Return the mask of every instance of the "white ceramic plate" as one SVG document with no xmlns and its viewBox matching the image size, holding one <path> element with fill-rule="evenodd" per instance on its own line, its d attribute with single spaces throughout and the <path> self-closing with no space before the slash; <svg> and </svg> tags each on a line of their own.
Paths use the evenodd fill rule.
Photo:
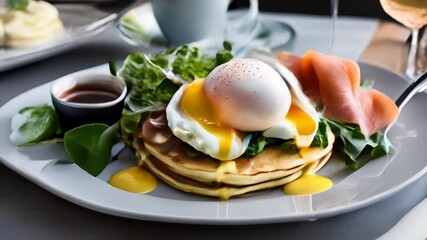
<svg viewBox="0 0 427 240">
<path fill-rule="evenodd" d="M 20 49 L 16 49 L 0 48 L 0 72 L 17 67 L 45 58 L 49 57 L 72 48 L 104 31 L 113 20 L 117 18 L 118 15 L 100 10 L 93 6 L 86 4 L 58 4 L 60 5 L 55 5 L 59 11 L 60 17 L 64 25 L 64 31 L 58 36 L 50 40 L 31 47 Z"/>
<path fill-rule="evenodd" d="M 0 158 L 5 165 L 49 191 L 81 206 L 101 212 L 124 217 L 139 219 L 170 222 L 204 224 L 254 224 L 311 220 L 346 213 L 370 205 L 395 193 L 423 175 L 427 170 L 427 160 L 424 146 L 427 139 L 426 110 L 427 98 L 426 94 L 419 94 L 407 105 L 389 135 L 396 148 L 394 155 L 372 161 L 356 172 L 352 172 L 346 168 L 341 160 L 336 156 L 321 170 L 320 174 L 331 178 L 335 184 L 333 188 L 320 194 L 305 196 L 287 196 L 279 189 L 265 191 L 249 196 L 224 201 L 180 192 L 160 182 L 158 188 L 154 192 L 142 195 L 125 192 L 111 186 L 106 182 L 111 175 L 126 167 L 133 166 L 136 160 L 131 151 L 121 154 L 120 159 L 114 162 L 97 178 L 91 176 L 73 164 L 63 160 L 67 158 L 61 144 L 26 147 L 15 147 L 9 140 L 11 117 L 22 107 L 50 102 L 49 95 L 49 84 L 45 84 L 22 94 L 13 99 L 0 108 Z M 403 78 L 385 70 L 361 63 L 364 78 L 375 80 L 374 87 L 396 98 L 407 84 Z M 104 65 L 83 71 L 108 73 L 108 67 Z"/>
</svg>

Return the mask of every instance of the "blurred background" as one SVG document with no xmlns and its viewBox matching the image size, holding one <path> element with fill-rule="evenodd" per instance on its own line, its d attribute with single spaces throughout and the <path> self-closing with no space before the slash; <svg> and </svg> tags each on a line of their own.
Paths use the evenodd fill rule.
<svg viewBox="0 0 427 240">
<path fill-rule="evenodd" d="M 330 15 L 331 13 L 330 0 L 299 0 L 295 1 L 283 0 L 260 0 L 259 3 L 260 11 L 271 12 L 305 13 L 323 15 Z M 356 1 L 342 0 L 339 3 L 339 15 L 373 17 L 388 20 L 392 20 L 381 8 L 379 0 L 360 0 Z M 232 3 L 232 6 L 237 8 L 247 6 L 248 0 L 237 0 Z"/>
</svg>

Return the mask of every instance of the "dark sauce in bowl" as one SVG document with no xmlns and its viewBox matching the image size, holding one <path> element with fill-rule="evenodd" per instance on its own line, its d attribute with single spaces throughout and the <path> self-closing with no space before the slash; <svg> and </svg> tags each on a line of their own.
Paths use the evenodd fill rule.
<svg viewBox="0 0 427 240">
<path fill-rule="evenodd" d="M 83 73 L 64 76 L 53 83 L 51 87 L 51 98 L 63 131 L 65 132 L 79 126 L 92 123 L 101 123 L 111 125 L 117 122 L 120 118 L 122 113 L 127 92 L 127 88 L 125 82 L 118 78 L 110 75 L 100 74 L 81 74 Z"/>
<path fill-rule="evenodd" d="M 121 95 L 121 91 L 113 86 L 112 85 L 95 83 L 80 83 L 63 92 L 59 95 L 59 99 L 67 102 L 82 103 L 103 103 L 113 101 Z"/>
</svg>

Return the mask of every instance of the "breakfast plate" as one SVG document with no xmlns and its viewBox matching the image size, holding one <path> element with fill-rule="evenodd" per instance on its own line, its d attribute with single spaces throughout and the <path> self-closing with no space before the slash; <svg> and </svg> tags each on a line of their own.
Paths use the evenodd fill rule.
<svg viewBox="0 0 427 240">
<path fill-rule="evenodd" d="M 0 72 L 10 69 L 58 54 L 74 47 L 104 31 L 118 16 L 117 14 L 101 10 L 96 7 L 89 4 L 56 4 L 55 6 L 58 10 L 61 19 L 64 25 L 64 31 L 56 37 L 51 40 L 26 48 L 0 48 Z M 90 12 L 90 14 L 82 14 L 86 12 Z"/>
<path fill-rule="evenodd" d="M 394 154 L 370 162 L 360 169 L 354 172 L 348 169 L 337 154 L 325 165 L 318 174 L 331 178 L 335 185 L 328 191 L 314 195 L 298 196 L 285 195 L 280 188 L 256 193 L 248 196 L 236 198 L 226 201 L 184 193 L 170 187 L 159 180 L 159 184 L 155 191 L 147 194 L 137 194 L 126 192 L 106 183 L 113 174 L 136 164 L 136 158 L 131 150 L 127 149 L 97 177 L 93 177 L 69 161 L 61 144 L 20 147 L 14 146 L 9 139 L 11 118 L 23 107 L 46 103 L 50 103 L 49 82 L 24 93 L 11 100 L 0 108 L 0 146 L 0 162 L 45 189 L 69 201 L 86 208 L 105 213 L 128 218 L 167 222 L 222 225 L 239 224 L 258 224 L 313 220 L 350 212 L 375 203 L 397 192 L 421 177 L 427 170 L 427 160 L 420 143 L 427 141 L 427 127 L 424 123 L 427 118 L 427 112 L 420 111 L 427 102 L 427 94 L 419 94 L 406 105 L 394 127 L 389 131 L 389 138 L 396 148 Z M 404 78 L 388 71 L 371 65 L 361 63 L 362 78 L 374 81 L 374 88 L 384 92 L 395 100 L 408 84 Z M 82 71 L 88 73 L 109 73 L 108 66 L 104 65 Z"/>
</svg>

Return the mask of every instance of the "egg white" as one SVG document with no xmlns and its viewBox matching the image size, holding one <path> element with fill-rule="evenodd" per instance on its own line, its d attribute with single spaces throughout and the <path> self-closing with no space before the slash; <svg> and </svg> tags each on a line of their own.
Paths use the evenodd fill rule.
<svg viewBox="0 0 427 240">
<path fill-rule="evenodd" d="M 174 95 L 168 105 L 166 111 L 166 115 L 168 120 L 168 124 L 174 135 L 197 150 L 220 160 L 232 160 L 242 155 L 245 151 L 250 141 L 250 137 L 245 137 L 241 139 L 235 135 L 233 138 L 229 147 L 229 154 L 225 157 L 220 155 L 220 143 L 218 137 L 214 134 L 208 131 L 194 119 L 183 112 L 181 108 L 181 102 L 185 89 L 189 85 L 184 85 Z M 296 106 L 306 114 L 315 124 L 313 131 L 308 134 L 300 134 L 296 125 L 285 116 L 263 132 L 264 137 L 284 139 L 285 140 L 294 139 L 298 148 L 309 147 L 318 129 L 319 116 L 317 112 L 306 95 L 303 93 L 302 88 L 295 76 L 286 68 L 280 65 L 274 67 L 285 81 L 290 91 L 292 104 Z"/>
<path fill-rule="evenodd" d="M 307 135 L 301 135 L 297 130 L 296 126 L 291 122 L 286 119 L 286 118 L 274 124 L 268 129 L 263 132 L 263 136 L 273 138 L 278 138 L 286 140 L 291 139 L 295 139 L 298 148 L 305 147 L 309 147 L 316 133 L 318 128 L 319 116 L 317 112 L 313 106 L 310 102 L 309 98 L 303 93 L 301 85 L 292 72 L 285 67 L 277 63 L 276 64 L 275 68 L 285 81 L 286 82 L 291 93 L 292 104 L 296 105 L 298 107 L 309 116 L 316 124 L 315 128 L 311 134 Z"/>
<path fill-rule="evenodd" d="M 185 89 L 188 84 L 182 86 L 174 95 L 170 101 L 166 109 L 166 116 L 168 121 L 168 125 L 174 135 L 194 148 L 199 151 L 211 156 L 212 157 L 219 160 L 231 160 L 240 156 L 245 152 L 251 138 L 248 137 L 241 139 L 236 136 L 233 137 L 228 155 L 224 158 L 220 156 L 220 143 L 217 136 L 209 132 L 195 120 L 188 116 L 181 110 L 180 103 Z"/>
</svg>

